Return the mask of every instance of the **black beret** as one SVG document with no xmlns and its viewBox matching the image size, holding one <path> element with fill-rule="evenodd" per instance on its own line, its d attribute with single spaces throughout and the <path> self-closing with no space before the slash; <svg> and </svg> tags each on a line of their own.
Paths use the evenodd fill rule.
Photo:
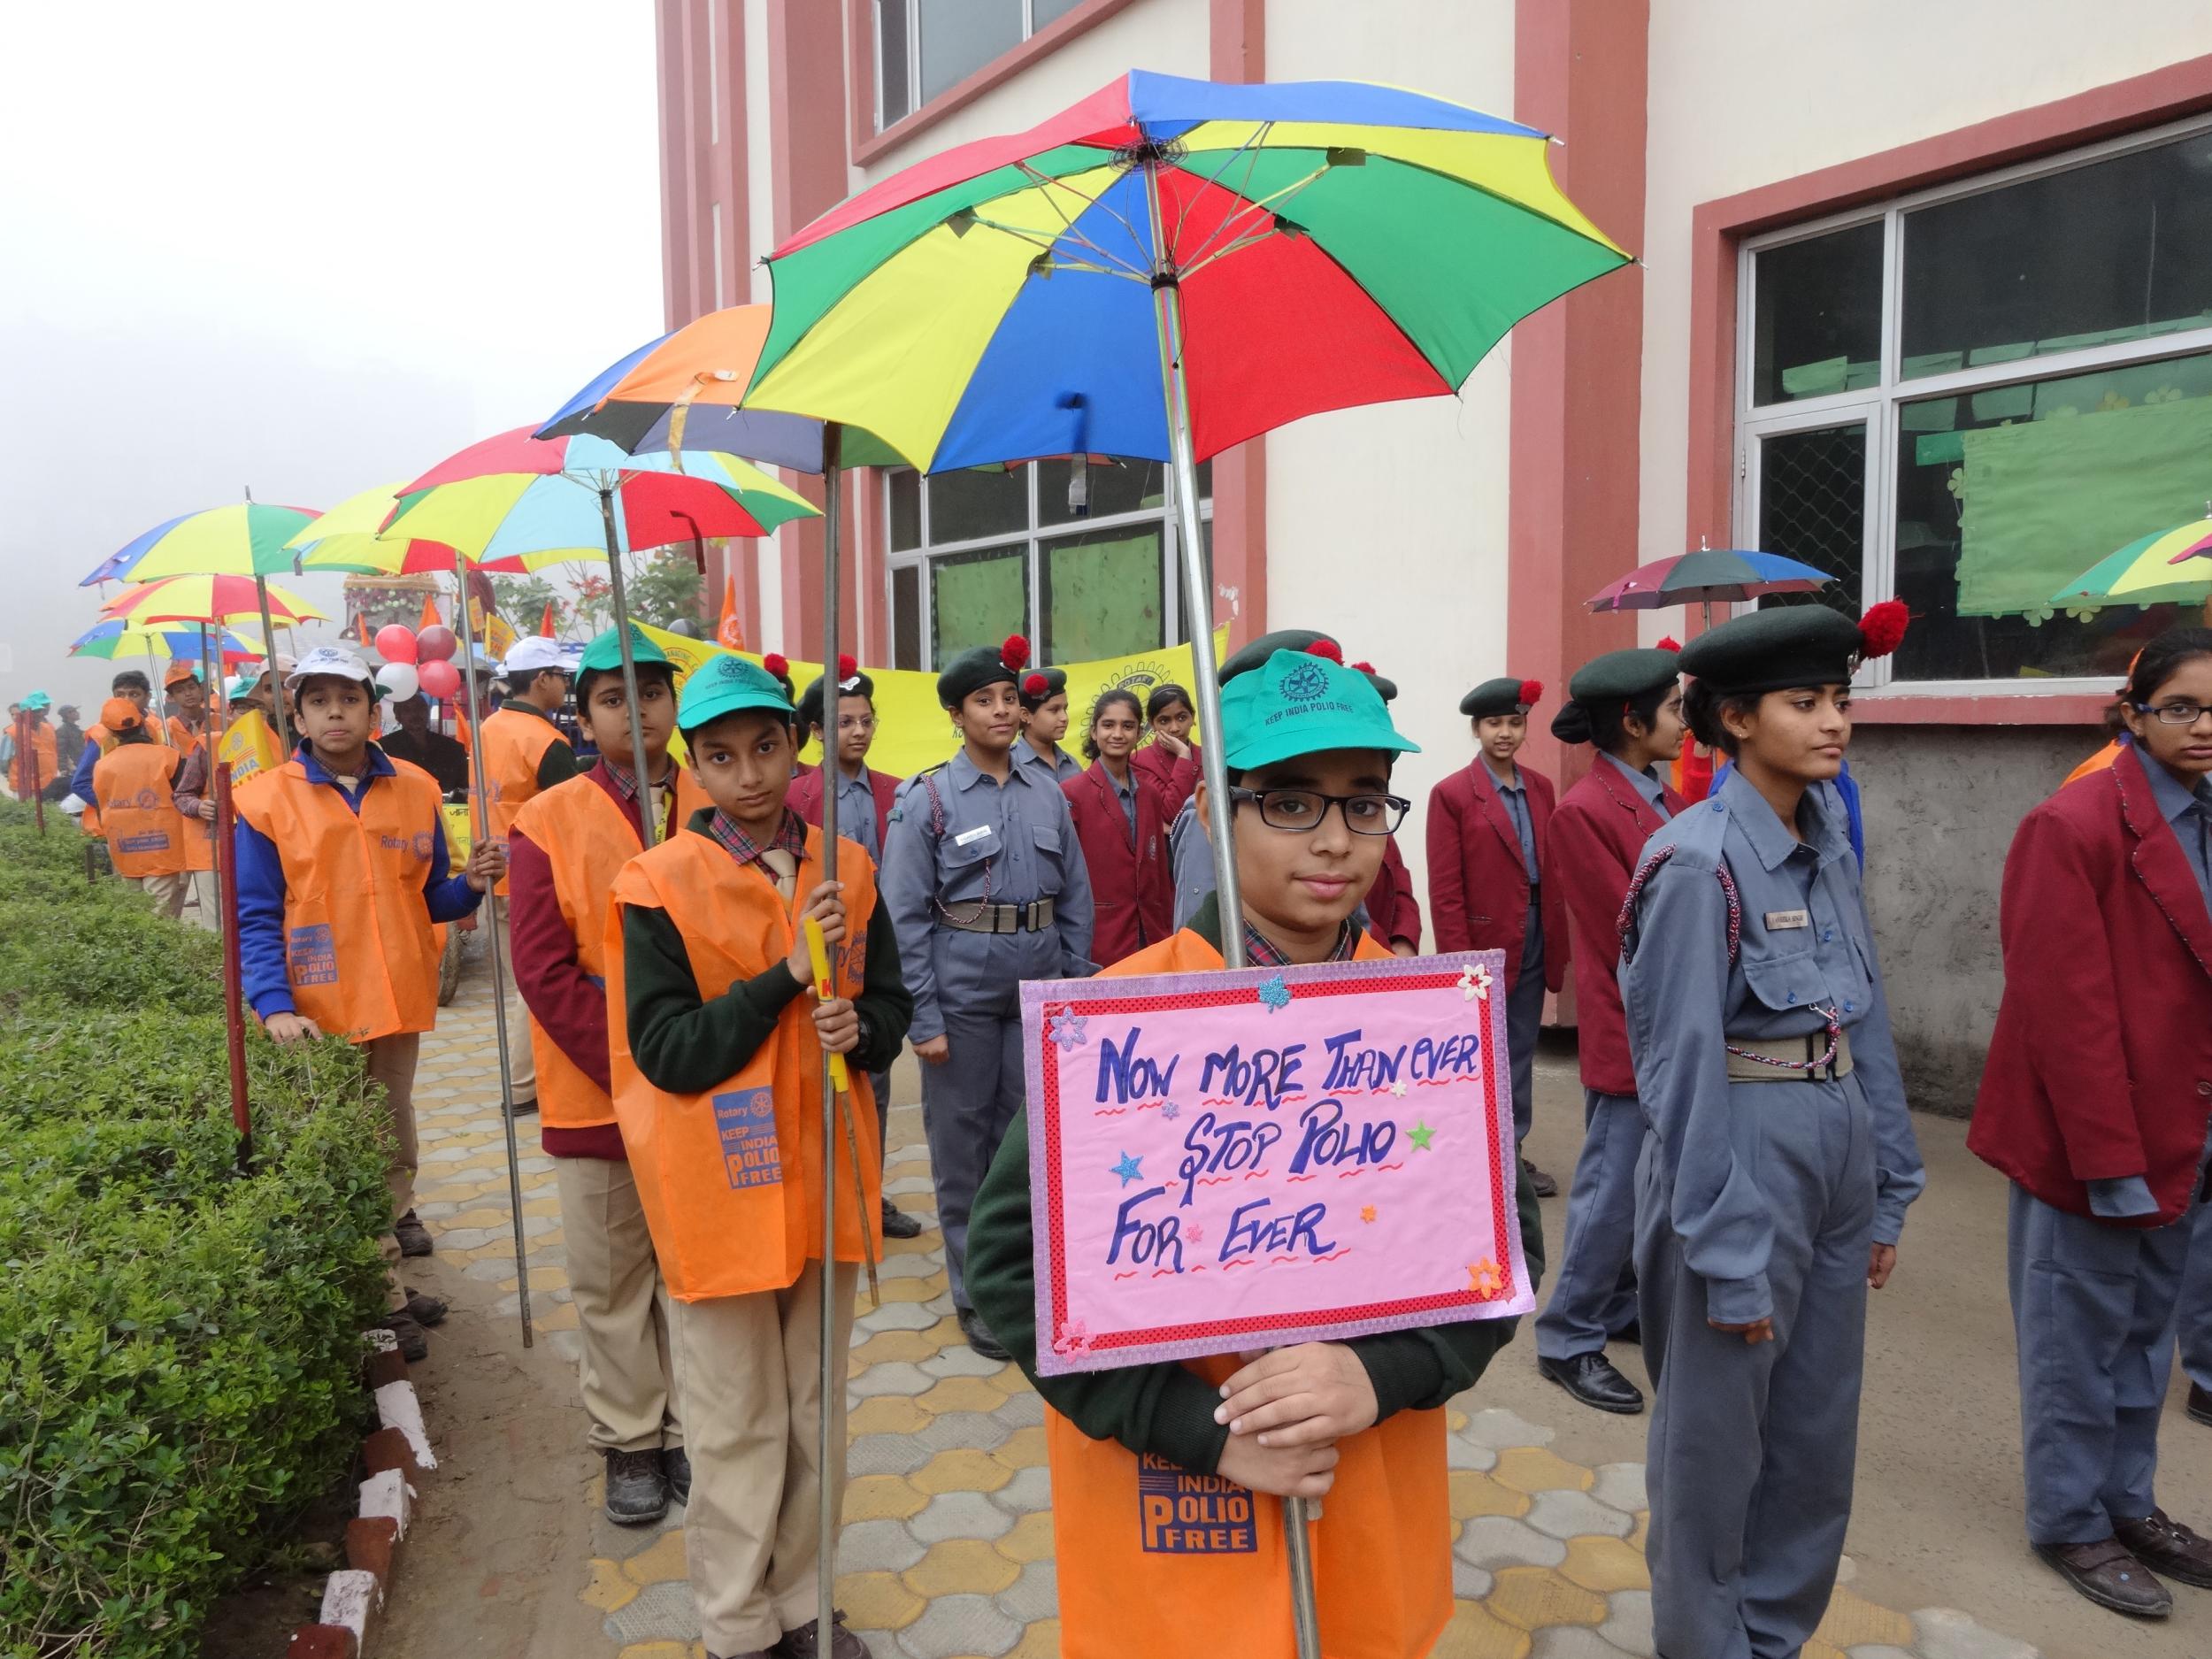
<svg viewBox="0 0 2212 1659">
<path fill-rule="evenodd" d="M 1029 670 L 1021 677 L 1020 693 L 1024 704 L 1033 710 L 1056 695 L 1063 695 L 1066 689 L 1067 677 L 1064 670 L 1055 668 Z M 1042 681 L 1042 689 L 1036 689 L 1035 685 Z"/>
<path fill-rule="evenodd" d="M 1322 641 L 1334 647 L 1338 642 L 1325 634 L 1302 629 L 1284 629 L 1271 632 L 1250 641 L 1217 665 L 1217 680 L 1225 685 L 1239 675 L 1263 666 L 1279 650 L 1302 652 Z"/>
<path fill-rule="evenodd" d="M 1475 718 L 1526 713 L 1540 694 L 1540 683 L 1506 675 L 1482 682 L 1463 698 L 1458 709 L 1462 715 Z"/>
<path fill-rule="evenodd" d="M 1356 668 L 1368 678 L 1386 704 L 1394 702 L 1399 694 L 1399 688 L 1394 681 L 1381 674 L 1371 666 L 1361 664 L 1353 664 Z"/>
<path fill-rule="evenodd" d="M 949 710 L 958 709 L 966 697 L 989 686 L 1002 683 L 1018 687 L 1028 659 L 1028 643 L 1015 634 L 1000 645 L 978 647 L 960 654 L 940 673 L 936 685 L 941 705 Z"/>
<path fill-rule="evenodd" d="M 796 706 L 802 726 L 819 728 L 825 726 L 823 687 L 825 676 L 818 676 L 811 681 L 799 698 Z M 839 695 L 860 695 L 873 700 L 874 687 L 872 679 L 864 672 L 856 672 L 838 685 Z"/>
<path fill-rule="evenodd" d="M 1679 669 L 1722 695 L 1760 694 L 1778 689 L 1848 683 L 1864 644 L 1859 623 L 1821 603 L 1772 607 L 1739 617 L 1693 639 L 1678 657 Z"/>
<path fill-rule="evenodd" d="M 1673 683 L 1680 671 L 1678 653 L 1659 649 L 1629 649 L 1605 653 L 1586 663 L 1569 680 L 1569 697 L 1584 703 L 1636 698 Z"/>
</svg>

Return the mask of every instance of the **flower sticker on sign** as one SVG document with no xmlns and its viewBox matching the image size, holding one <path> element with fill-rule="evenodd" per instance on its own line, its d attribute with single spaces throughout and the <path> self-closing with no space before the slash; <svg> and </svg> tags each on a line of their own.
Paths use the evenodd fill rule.
<svg viewBox="0 0 2212 1659">
<path fill-rule="evenodd" d="M 1519 1227 L 1503 1001 L 1467 992 L 1502 973 L 1502 952 L 1024 985 L 1023 1002 L 1034 1202 L 1039 1365 L 1045 1375 L 1110 1368 L 1529 1312 L 1533 1307 Z M 1073 1021 L 1087 1041 L 1064 1041 Z"/>
</svg>

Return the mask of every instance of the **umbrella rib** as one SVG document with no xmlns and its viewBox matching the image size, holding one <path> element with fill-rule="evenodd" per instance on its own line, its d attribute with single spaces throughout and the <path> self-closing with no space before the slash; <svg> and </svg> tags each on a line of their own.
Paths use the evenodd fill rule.
<svg viewBox="0 0 2212 1659">
<path fill-rule="evenodd" d="M 1053 189 L 1064 189 L 1114 219 L 1130 235 L 1133 244 L 1141 250 L 1145 243 L 1128 218 L 1102 196 L 1091 196 L 1063 180 L 1047 177 L 1024 158 L 1013 165 L 1044 189 L 1045 197 L 1061 220 L 1068 235 L 1110 264 L 1117 261 L 1117 257 L 1105 250 L 1083 232 L 1078 231 L 1073 222 L 1052 196 Z M 1133 265 L 1130 273 L 1137 274 Z"/>
<path fill-rule="evenodd" d="M 1217 171 L 1204 180 L 1209 187 L 1219 187 L 1223 177 L 1241 154 L 1247 157 L 1247 170 L 1242 187 L 1232 193 L 1235 200 L 1248 199 L 1252 172 L 1256 169 L 1258 152 L 1266 134 L 1272 130 L 1273 121 L 1265 121 L 1256 125 L 1244 141 L 1228 152 Z M 1181 242 L 1189 212 L 1195 204 L 1199 193 L 1194 193 L 1184 204 L 1178 215 L 1173 241 L 1179 247 Z M 1221 222 L 1217 224 L 1213 234 L 1217 234 L 1235 209 L 1225 211 Z"/>
<path fill-rule="evenodd" d="M 1235 248 L 1248 245 L 1260 237 L 1246 237 L 1241 228 L 1233 233 L 1237 239 L 1231 247 L 1216 249 L 1215 242 L 1238 223 L 1265 213 L 1271 219 L 1276 216 L 1273 204 L 1280 203 L 1312 184 L 1328 170 L 1325 165 L 1265 196 L 1247 201 L 1244 206 L 1228 212 L 1191 253 L 1188 264 L 1183 267 L 1183 274 L 1188 273 Z M 1272 234 L 1271 228 L 1259 235 Z"/>
<path fill-rule="evenodd" d="M 1079 245 L 1097 256 L 1099 259 L 1119 268 L 1104 271 L 1103 274 L 1119 275 L 1142 281 L 1149 280 L 1148 274 L 1128 265 L 1071 227 L 1068 234 Z M 1037 248 L 1048 257 L 1056 244 L 1056 240 L 1042 240 L 1036 234 L 994 220 L 975 217 L 972 221 L 976 226 L 995 230 Z M 1070 265 L 1064 268 L 1089 269 L 1093 267 Z"/>
</svg>

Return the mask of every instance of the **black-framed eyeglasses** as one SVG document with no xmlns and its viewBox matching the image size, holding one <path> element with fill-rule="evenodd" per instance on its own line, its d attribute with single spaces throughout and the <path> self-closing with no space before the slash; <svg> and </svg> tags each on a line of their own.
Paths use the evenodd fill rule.
<svg viewBox="0 0 2212 1659">
<path fill-rule="evenodd" d="M 1270 827 L 1288 832 L 1310 831 L 1318 827 L 1332 806 L 1339 808 L 1348 828 L 1357 834 L 1388 835 L 1401 825 L 1412 803 L 1387 793 L 1335 795 L 1303 789 L 1290 788 L 1256 790 L 1233 787 L 1229 791 L 1233 803 L 1249 802 L 1257 807 L 1263 822 Z"/>
<path fill-rule="evenodd" d="M 2155 704 L 2137 703 L 2133 705 L 2138 711 L 2163 724 L 2174 726 L 2191 726 L 2209 710 L 2208 706 L 2186 701 L 2177 701 Z"/>
</svg>

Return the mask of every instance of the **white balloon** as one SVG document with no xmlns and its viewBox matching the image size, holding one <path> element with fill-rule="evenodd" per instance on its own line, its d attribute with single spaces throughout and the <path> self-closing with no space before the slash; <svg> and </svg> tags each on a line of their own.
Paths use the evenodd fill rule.
<svg viewBox="0 0 2212 1659">
<path fill-rule="evenodd" d="M 376 670 L 377 683 L 384 688 L 388 702 L 403 701 L 415 695 L 419 688 L 419 669 L 409 664 L 388 663 Z"/>
</svg>

